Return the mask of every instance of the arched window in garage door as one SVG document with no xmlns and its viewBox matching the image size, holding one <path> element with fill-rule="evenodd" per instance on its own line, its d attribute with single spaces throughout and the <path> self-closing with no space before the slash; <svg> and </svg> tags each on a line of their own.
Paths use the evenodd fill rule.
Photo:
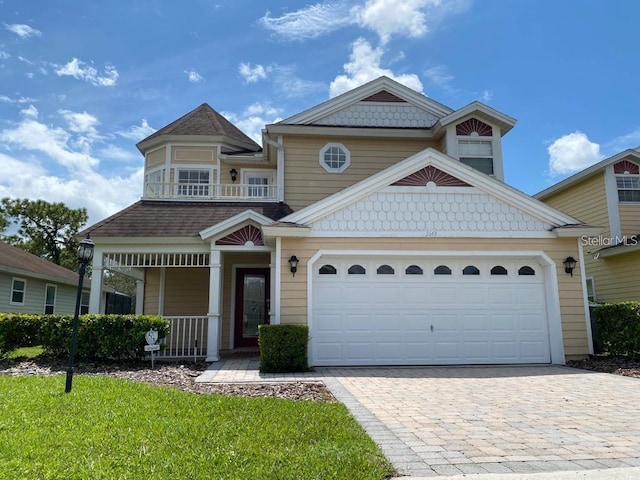
<svg viewBox="0 0 640 480">
<path fill-rule="evenodd" d="M 377 268 L 376 274 L 381 275 L 385 275 L 394 274 L 395 270 L 391 266 L 387 265 L 382 265 Z"/>
<path fill-rule="evenodd" d="M 478 268 L 472 265 L 469 265 L 463 269 L 463 275 L 480 275 L 480 272 Z"/>
<path fill-rule="evenodd" d="M 437 275 L 451 275 L 452 272 L 450 268 L 444 265 L 440 265 L 434 269 L 434 274 Z"/>
<path fill-rule="evenodd" d="M 494 266 L 490 271 L 491 275 L 506 275 L 508 274 L 507 269 L 503 267 L 498 265 L 499 266 Z"/>
<path fill-rule="evenodd" d="M 331 265 L 327 264 L 320 267 L 319 272 L 320 275 L 333 275 L 337 274 L 337 271 L 335 267 Z"/>
<path fill-rule="evenodd" d="M 528 266 L 522 266 L 518 271 L 518 275 L 526 276 L 530 276 L 535 275 L 535 271 L 532 267 Z"/>
<path fill-rule="evenodd" d="M 420 267 L 416 265 L 411 265 L 405 269 L 405 274 L 410 275 L 423 275 L 423 269 Z"/>
<path fill-rule="evenodd" d="M 357 264 L 350 267 L 349 266 L 348 273 L 350 275 L 363 275 L 366 273 L 366 269 L 362 266 Z"/>
</svg>

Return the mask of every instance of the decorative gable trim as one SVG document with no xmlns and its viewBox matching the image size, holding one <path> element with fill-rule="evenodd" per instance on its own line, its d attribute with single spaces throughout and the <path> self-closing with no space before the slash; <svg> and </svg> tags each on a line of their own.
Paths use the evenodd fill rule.
<svg viewBox="0 0 640 480">
<path fill-rule="evenodd" d="M 253 246 L 264 246 L 265 244 L 263 240 L 261 230 L 250 224 L 222 238 L 215 241 L 215 245 L 227 245 L 244 246 L 249 243 Z"/>
<path fill-rule="evenodd" d="M 275 125 L 308 125 L 317 123 L 326 117 L 333 115 L 342 110 L 358 103 L 365 99 L 382 92 L 386 92 L 404 100 L 408 104 L 438 118 L 448 116 L 453 110 L 429 98 L 422 94 L 387 77 L 383 76 L 329 100 L 321 104 L 279 122 Z M 387 102 L 391 104 L 400 102 Z"/>
<path fill-rule="evenodd" d="M 484 136 L 489 137 L 493 136 L 492 127 L 481 121 L 475 118 L 471 118 L 461 123 L 456 125 L 456 135 L 463 136 Z"/>
<path fill-rule="evenodd" d="M 454 124 L 470 116 L 482 118 L 495 125 L 499 128 L 501 135 L 504 135 L 514 127 L 516 123 L 516 119 L 502 113 L 478 101 L 474 101 L 466 106 L 443 117 L 439 121 L 437 127 L 445 127 L 449 125 Z"/>
<path fill-rule="evenodd" d="M 398 102 L 405 103 L 407 101 L 391 93 L 386 90 L 383 90 L 379 92 L 372 95 L 361 100 L 363 102 Z"/>
<path fill-rule="evenodd" d="M 430 165 L 461 180 L 478 189 L 490 194 L 497 199 L 515 207 L 525 213 L 554 227 L 570 224 L 580 224 L 577 220 L 501 182 L 473 169 L 450 157 L 432 148 L 428 148 L 402 161 L 347 188 L 281 219 L 284 222 L 291 222 L 306 225 L 310 224 L 350 205 Z"/>
<path fill-rule="evenodd" d="M 431 165 L 415 172 L 392 184 L 392 186 L 426 186 L 429 182 L 433 182 L 437 186 L 466 187 L 470 187 L 471 185 Z"/>
<path fill-rule="evenodd" d="M 226 220 L 210 227 L 199 232 L 200 237 L 204 240 L 211 239 L 219 235 L 226 235 L 230 234 L 248 222 L 253 222 L 260 226 L 272 224 L 273 220 L 252 210 L 247 210 Z"/>
<path fill-rule="evenodd" d="M 622 161 L 617 163 L 613 165 L 614 174 L 633 174 L 635 175 L 640 174 L 640 167 L 636 164 L 627 160 Z"/>
</svg>

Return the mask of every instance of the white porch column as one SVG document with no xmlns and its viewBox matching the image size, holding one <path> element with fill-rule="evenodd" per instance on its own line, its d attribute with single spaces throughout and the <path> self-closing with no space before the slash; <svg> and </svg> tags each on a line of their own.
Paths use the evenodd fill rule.
<svg viewBox="0 0 640 480">
<path fill-rule="evenodd" d="M 144 280 L 136 280 L 136 297 L 135 314 L 139 315 L 143 315 L 144 305 Z"/>
<path fill-rule="evenodd" d="M 282 256 L 281 237 L 276 237 L 276 247 L 275 252 L 272 252 L 272 260 L 275 253 L 275 269 L 272 269 L 272 275 L 275 275 L 275 280 L 274 282 L 272 276 L 272 287 L 273 295 L 271 299 L 272 309 L 274 312 L 274 317 L 272 320 L 272 324 L 281 324 L 281 270 Z M 271 263 L 274 263 L 273 259 Z"/>
<path fill-rule="evenodd" d="M 210 257 L 210 275 L 208 317 L 207 350 L 207 354 L 206 361 L 219 361 L 220 332 L 220 297 L 222 281 L 221 274 L 221 252 L 216 248 L 214 243 L 212 243 Z"/>
<path fill-rule="evenodd" d="M 89 313 L 100 313 L 101 309 L 102 292 L 103 282 L 103 275 L 104 271 L 103 264 L 103 254 L 101 250 L 95 247 L 92 264 L 91 283 L 89 305 Z"/>
<path fill-rule="evenodd" d="M 268 311 L 269 319 L 269 323 L 272 324 L 280 323 L 276 318 L 276 297 L 277 293 L 276 282 L 276 251 L 272 250 L 270 253 L 270 290 L 269 294 L 270 296 L 269 313 Z"/>
</svg>

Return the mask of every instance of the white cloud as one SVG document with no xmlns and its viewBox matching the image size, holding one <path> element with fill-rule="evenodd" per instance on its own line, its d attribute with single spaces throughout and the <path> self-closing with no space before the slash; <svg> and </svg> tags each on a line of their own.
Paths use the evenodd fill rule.
<svg viewBox="0 0 640 480">
<path fill-rule="evenodd" d="M 265 68 L 263 65 L 257 64 L 253 67 L 248 63 L 240 63 L 239 68 L 239 73 L 244 79 L 246 83 L 254 83 L 259 80 L 267 78 L 267 72 L 268 68 Z"/>
<path fill-rule="evenodd" d="M 28 105 L 30 106 L 26 108 L 21 110 L 21 114 L 26 117 L 34 119 L 38 118 L 39 113 L 38 109 L 34 106 L 32 105 Z"/>
<path fill-rule="evenodd" d="M 382 57 L 385 52 L 382 46 L 374 49 L 364 38 L 359 38 L 352 45 L 352 51 L 350 55 L 350 61 L 344 65 L 345 75 L 338 75 L 330 85 L 330 96 L 333 97 L 357 87 L 383 75 L 395 80 L 402 84 L 419 92 L 423 92 L 423 86 L 416 74 L 404 74 L 396 75 L 390 70 L 381 67 L 381 63 Z"/>
<path fill-rule="evenodd" d="M 493 92 L 490 90 L 486 89 L 482 91 L 481 97 L 482 101 L 486 103 L 491 101 L 493 97 Z"/>
<path fill-rule="evenodd" d="M 360 25 L 368 28 L 376 32 L 383 43 L 389 41 L 393 34 L 411 37 L 421 37 L 427 33 L 426 15 L 423 9 L 428 6 L 440 6 L 440 0 L 404 0 L 400 3 L 396 0 L 368 0 L 363 7 L 355 7 L 352 11 Z"/>
<path fill-rule="evenodd" d="M 429 30 L 427 23 L 431 25 L 437 24 L 449 15 L 464 12 L 473 0 L 405 0 L 401 2 L 397 0 L 333 0 L 329 0 L 308 6 L 296 11 L 286 13 L 279 17 L 272 17 L 269 11 L 260 20 L 260 24 L 265 28 L 272 31 L 275 36 L 287 40 L 300 40 L 316 38 L 330 33 L 340 28 L 356 24 L 375 32 L 380 38 L 383 44 L 388 42 L 394 35 L 417 38 L 425 35 Z"/>
<path fill-rule="evenodd" d="M 42 32 L 28 25 L 24 24 L 13 24 L 9 25 L 5 23 L 5 29 L 17 35 L 22 38 L 27 38 L 33 36 L 41 36 Z"/>
<path fill-rule="evenodd" d="M 442 65 L 438 65 L 430 68 L 425 71 L 424 74 L 433 84 L 444 89 L 451 89 L 451 84 L 455 78 L 452 74 L 449 73 L 447 67 Z"/>
<path fill-rule="evenodd" d="M 14 127 L 0 131 L 0 142 L 4 142 L 8 145 L 23 150 L 43 153 L 59 164 L 73 171 L 86 172 L 91 168 L 96 167 L 99 162 L 85 151 L 76 151 L 74 142 L 80 140 L 81 145 L 86 146 L 86 142 L 75 138 L 62 128 L 48 126 L 35 120 L 29 113 L 24 120 Z"/>
<path fill-rule="evenodd" d="M 612 151 L 612 155 L 618 153 L 627 149 L 633 149 L 637 148 L 640 144 L 640 128 L 639 128 L 629 133 L 619 136 L 608 142 L 604 146 L 607 151 Z"/>
<path fill-rule="evenodd" d="M 146 119 L 142 119 L 141 125 L 137 126 L 135 125 L 130 127 L 126 130 L 117 131 L 116 134 L 124 138 L 138 142 L 142 140 L 152 134 L 157 130 L 149 125 Z"/>
<path fill-rule="evenodd" d="M 12 98 L 6 95 L 0 95 L 0 102 L 4 103 L 13 104 L 17 104 L 32 103 L 37 101 L 33 98 L 21 96 L 16 98 Z"/>
<path fill-rule="evenodd" d="M 0 51 L 0 60 L 5 60 L 9 58 L 10 58 L 10 54 L 8 52 L 1 50 Z"/>
<path fill-rule="evenodd" d="M 549 159 L 549 169 L 551 176 L 555 176 L 577 172 L 600 161 L 604 157 L 600 152 L 600 145 L 590 141 L 584 133 L 577 131 L 558 138 L 548 147 Z"/>
<path fill-rule="evenodd" d="M 187 75 L 189 82 L 193 83 L 197 83 L 202 82 L 203 78 L 196 70 L 192 69 L 190 70 L 186 70 L 183 72 Z"/>
<path fill-rule="evenodd" d="M 221 114 L 257 143 L 260 145 L 262 144 L 262 130 L 266 124 L 270 124 L 280 121 L 282 110 L 266 104 L 255 103 L 246 108 L 244 112 L 239 115 L 228 112 L 221 112 Z"/>
<path fill-rule="evenodd" d="M 59 110 L 58 112 L 63 116 L 68 123 L 71 131 L 78 133 L 86 133 L 97 137 L 97 132 L 96 127 L 99 123 L 97 118 L 85 111 L 81 113 L 69 111 L 70 110 Z"/>
<path fill-rule="evenodd" d="M 265 28 L 272 31 L 274 35 L 289 40 L 298 40 L 316 38 L 329 33 L 347 25 L 353 24 L 355 20 L 351 14 L 349 4 L 344 1 L 330 1 L 308 6 L 296 11 L 287 13 L 279 17 L 272 17 L 268 11 L 260 20 L 260 24 Z"/>
<path fill-rule="evenodd" d="M 95 86 L 104 87 L 109 87 L 115 85 L 119 76 L 118 71 L 112 65 L 106 65 L 104 73 L 100 74 L 96 68 L 83 62 L 76 58 L 74 58 L 63 66 L 55 66 L 55 73 L 59 76 L 71 76 L 77 79 L 86 81 Z"/>
<path fill-rule="evenodd" d="M 141 158 L 140 156 L 131 151 L 112 144 L 110 144 L 105 147 L 98 150 L 97 155 L 102 159 L 101 162 L 102 163 L 113 161 L 124 162 L 130 162 L 138 160 Z"/>
</svg>

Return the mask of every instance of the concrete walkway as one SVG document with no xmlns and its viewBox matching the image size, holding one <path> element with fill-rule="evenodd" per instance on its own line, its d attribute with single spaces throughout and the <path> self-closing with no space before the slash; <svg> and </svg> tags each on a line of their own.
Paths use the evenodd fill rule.
<svg viewBox="0 0 640 480">
<path fill-rule="evenodd" d="M 198 378 L 197 382 L 231 383 L 289 381 L 322 381 L 350 411 L 393 464 L 399 473 L 417 478 L 439 478 L 486 480 L 557 478 L 562 479 L 599 479 L 640 478 L 640 380 L 555 366 L 479 367 L 320 368 L 313 372 L 298 374 L 260 375 L 256 358 L 236 358 L 215 363 Z"/>
</svg>

